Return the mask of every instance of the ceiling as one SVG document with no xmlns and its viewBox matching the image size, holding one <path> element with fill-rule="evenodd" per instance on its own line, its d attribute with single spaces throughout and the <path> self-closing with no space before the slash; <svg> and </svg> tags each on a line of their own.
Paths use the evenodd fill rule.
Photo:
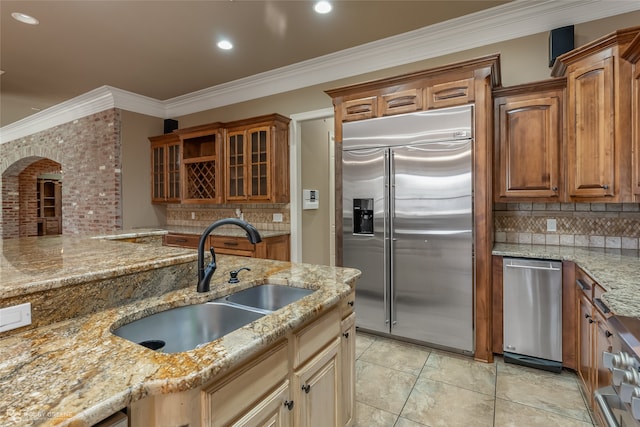
<svg viewBox="0 0 640 427">
<path fill-rule="evenodd" d="M 264 1 L 237 0 L 197 1 L 114 1 L 89 0 L 81 1 L 0 1 L 0 67 L 5 73 L 0 76 L 0 126 L 4 126 L 101 86 L 107 85 L 160 100 L 164 100 L 349 48 L 504 4 L 509 1 L 361 0 L 333 0 L 333 11 L 325 15 L 314 13 L 312 0 Z M 32 26 L 13 20 L 12 12 L 24 13 L 39 19 L 39 25 Z M 235 45 L 232 51 L 218 50 L 215 42 L 227 36 Z"/>
</svg>

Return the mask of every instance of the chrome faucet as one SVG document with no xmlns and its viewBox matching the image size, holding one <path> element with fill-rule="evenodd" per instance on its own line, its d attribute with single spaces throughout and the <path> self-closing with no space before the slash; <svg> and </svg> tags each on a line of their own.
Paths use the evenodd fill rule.
<svg viewBox="0 0 640 427">
<path fill-rule="evenodd" d="M 205 243 L 209 235 L 212 231 L 220 226 L 229 224 L 239 226 L 247 232 L 247 238 L 252 244 L 256 244 L 262 241 L 261 237 L 257 229 L 252 225 L 242 220 L 235 218 L 226 218 L 217 221 L 210 225 L 201 235 L 198 246 L 198 277 L 197 292 L 208 292 L 210 289 L 210 281 L 216 269 L 216 261 L 214 249 L 210 247 L 212 259 L 205 269 L 204 258 Z"/>
</svg>

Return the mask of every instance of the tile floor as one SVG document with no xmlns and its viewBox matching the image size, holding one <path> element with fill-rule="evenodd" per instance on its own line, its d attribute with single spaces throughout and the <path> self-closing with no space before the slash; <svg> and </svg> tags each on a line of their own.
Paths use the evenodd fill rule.
<svg viewBox="0 0 640 427">
<path fill-rule="evenodd" d="M 356 342 L 356 426 L 361 427 L 480 427 L 484 426 L 543 427 L 559 426 L 566 427 L 593 427 L 592 420 L 579 388 L 578 379 L 574 373 L 567 371 L 557 374 L 505 363 L 499 358 L 492 364 L 477 362 L 471 358 L 425 347 L 358 332 Z"/>
</svg>

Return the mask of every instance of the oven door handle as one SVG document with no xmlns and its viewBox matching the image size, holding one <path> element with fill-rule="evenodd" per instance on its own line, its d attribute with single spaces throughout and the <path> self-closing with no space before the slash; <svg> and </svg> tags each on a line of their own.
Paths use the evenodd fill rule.
<svg viewBox="0 0 640 427">
<path fill-rule="evenodd" d="M 603 415 L 606 423 L 606 427 L 620 427 L 613 414 L 600 391 L 596 390 L 594 393 L 595 400 Z"/>
</svg>

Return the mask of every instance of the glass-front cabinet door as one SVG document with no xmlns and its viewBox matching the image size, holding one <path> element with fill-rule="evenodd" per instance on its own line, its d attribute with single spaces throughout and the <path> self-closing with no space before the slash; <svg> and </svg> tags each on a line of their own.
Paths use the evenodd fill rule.
<svg viewBox="0 0 640 427">
<path fill-rule="evenodd" d="M 250 186 L 249 197 L 255 199 L 267 198 L 270 194 L 269 187 L 270 180 L 269 179 L 269 152 L 268 148 L 269 136 L 269 127 L 264 127 L 249 130 L 250 141 Z"/>
<path fill-rule="evenodd" d="M 226 156 L 227 164 L 227 187 L 226 200 L 242 200 L 246 199 L 245 180 L 245 131 L 238 132 L 229 132 L 227 138 L 227 152 Z"/>
</svg>

